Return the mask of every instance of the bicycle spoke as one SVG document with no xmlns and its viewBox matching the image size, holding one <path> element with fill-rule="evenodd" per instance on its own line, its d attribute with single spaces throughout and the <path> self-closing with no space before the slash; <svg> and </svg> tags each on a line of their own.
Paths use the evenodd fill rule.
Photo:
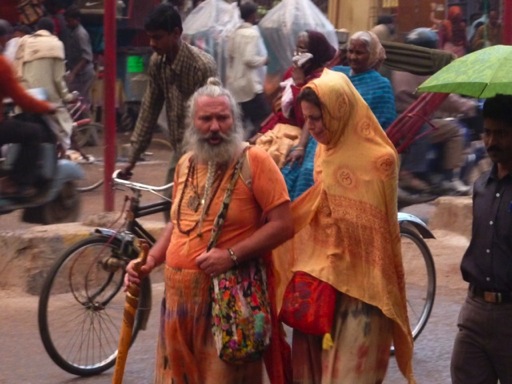
<svg viewBox="0 0 512 384">
<path fill-rule="evenodd" d="M 41 298 L 39 318 L 41 334 L 45 347 L 54 361 L 64 369 L 74 374 L 87 375 L 101 372 L 113 365 L 117 354 L 117 346 L 123 315 L 125 296 L 122 288 L 124 276 L 124 262 L 115 263 L 116 268 L 112 268 L 112 263 L 105 264 L 106 259 L 119 254 L 119 243 L 113 244 L 105 237 L 99 237 L 86 239 L 63 256 L 62 262 L 55 267 L 55 271 L 49 275 L 49 283 L 45 284 L 44 293 Z M 140 326 L 136 324 L 134 328 L 134 338 Z M 144 291 L 147 297 L 148 291 Z"/>
</svg>

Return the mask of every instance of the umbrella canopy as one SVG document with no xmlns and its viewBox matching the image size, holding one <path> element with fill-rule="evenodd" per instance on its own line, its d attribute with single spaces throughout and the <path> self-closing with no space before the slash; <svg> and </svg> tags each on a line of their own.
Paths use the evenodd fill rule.
<svg viewBox="0 0 512 384">
<path fill-rule="evenodd" d="M 496 45 L 466 55 L 457 59 L 433 75 L 418 88 L 418 92 L 427 92 L 454 93 L 477 98 L 489 98 L 499 94 L 505 94 L 512 95 L 512 46 Z"/>
</svg>

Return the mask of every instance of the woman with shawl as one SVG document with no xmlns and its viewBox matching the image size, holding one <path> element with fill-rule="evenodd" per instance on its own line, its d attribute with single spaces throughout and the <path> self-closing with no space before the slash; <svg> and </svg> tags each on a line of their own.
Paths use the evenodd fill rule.
<svg viewBox="0 0 512 384">
<path fill-rule="evenodd" d="M 323 34 L 316 31 L 308 30 L 299 34 L 294 59 L 294 65 L 288 69 L 284 76 L 281 85 L 283 90 L 274 106 L 274 112 L 263 124 L 260 132 L 264 135 L 254 139 L 257 145 L 267 150 L 282 170 L 292 201 L 313 184 L 312 172 L 313 168 L 313 160 L 317 142 L 310 138 L 307 130 L 303 128 L 304 122 L 301 111 L 296 99 L 301 89 L 307 82 L 320 76 L 324 68 L 329 67 L 337 62 L 338 57 L 336 49 L 331 45 Z"/>
<path fill-rule="evenodd" d="M 333 67 L 333 70 L 346 74 L 350 79 L 352 83 L 369 106 L 383 129 L 387 129 L 389 126 L 397 117 L 393 90 L 390 81 L 378 72 L 379 67 L 386 58 L 385 51 L 379 39 L 373 32 L 365 31 L 360 31 L 353 34 L 348 41 L 347 57 L 349 66 L 339 66 Z"/>
<path fill-rule="evenodd" d="M 438 33 L 439 39 L 439 48 L 452 53 L 459 57 L 463 56 L 467 50 L 468 42 L 466 32 L 466 25 L 463 19 L 463 14 L 460 6 L 449 6 L 447 19 L 441 22 Z"/>
<path fill-rule="evenodd" d="M 290 271 L 303 271 L 333 286 L 337 292 L 335 314 L 331 333 L 334 345 L 322 347 L 322 336 L 313 336 L 294 330 L 292 352 L 294 383 L 383 383 L 388 364 L 391 344 L 395 347 L 398 366 L 409 383 L 414 383 L 412 368 L 413 341 L 408 322 L 399 230 L 397 219 L 397 189 L 398 157 L 396 151 L 365 102 L 345 75 L 326 69 L 321 77 L 308 83 L 298 96 L 308 131 L 318 142 L 314 165 L 315 185 L 292 203 L 296 236 L 275 252 L 276 260 L 287 260 L 292 264 L 280 267 L 281 290 L 288 283 Z"/>
</svg>

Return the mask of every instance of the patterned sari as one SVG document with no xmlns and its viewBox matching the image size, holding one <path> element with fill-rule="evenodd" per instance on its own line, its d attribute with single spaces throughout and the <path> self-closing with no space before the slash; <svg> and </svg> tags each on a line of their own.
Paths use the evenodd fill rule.
<svg viewBox="0 0 512 384">
<path fill-rule="evenodd" d="M 329 145 L 318 144 L 315 160 L 315 185 L 292 203 L 296 236 L 274 252 L 276 263 L 280 264 L 281 291 L 290 278 L 290 271 L 304 271 L 332 285 L 339 291 L 336 317 L 332 333 L 335 345 L 330 351 L 322 350 L 321 339 L 308 335 L 309 341 L 296 342 L 298 334 L 294 335 L 293 353 L 294 383 L 377 383 L 385 374 L 389 357 L 389 347 L 392 339 L 399 368 L 410 383 L 414 383 L 412 368 L 412 354 L 413 342 L 408 323 L 397 211 L 397 183 L 398 159 L 396 151 L 367 105 L 345 75 L 325 69 L 322 76 L 306 85 L 314 90 L 322 102 L 322 119 L 330 137 Z M 304 353 L 309 353 L 307 361 L 296 359 L 297 348 L 303 348 Z M 341 365 L 336 359 L 347 361 L 343 356 L 352 356 L 353 364 Z M 357 337 L 352 337 L 345 327 L 354 327 L 359 332 Z M 315 374 L 315 361 L 320 373 Z M 380 329 L 376 334 L 366 331 Z"/>
</svg>

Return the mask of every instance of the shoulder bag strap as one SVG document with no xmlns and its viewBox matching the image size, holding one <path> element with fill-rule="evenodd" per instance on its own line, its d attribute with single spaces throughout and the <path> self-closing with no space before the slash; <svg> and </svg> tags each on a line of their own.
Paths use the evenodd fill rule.
<svg viewBox="0 0 512 384">
<path fill-rule="evenodd" d="M 215 219 L 213 225 L 211 236 L 207 247 L 207 251 L 211 250 L 216 244 L 226 217 L 227 212 L 232 196 L 233 190 L 240 173 L 243 164 L 246 156 L 246 151 L 249 147 L 245 147 L 233 170 L 233 172 L 221 206 L 220 210 Z"/>
</svg>

